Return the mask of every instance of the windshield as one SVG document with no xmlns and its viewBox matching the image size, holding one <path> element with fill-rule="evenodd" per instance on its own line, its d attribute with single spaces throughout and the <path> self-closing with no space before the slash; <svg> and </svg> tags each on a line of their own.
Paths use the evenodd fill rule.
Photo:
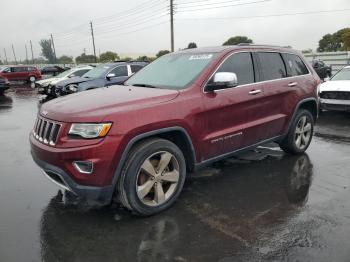
<svg viewBox="0 0 350 262">
<path fill-rule="evenodd" d="M 336 74 L 332 77 L 331 81 L 337 81 L 346 80 L 350 80 L 350 68 L 344 68 L 341 70 Z"/>
<path fill-rule="evenodd" d="M 93 69 L 86 73 L 81 77 L 85 78 L 100 78 L 104 77 L 105 72 L 111 68 L 110 66 L 105 66 L 99 66 Z"/>
<path fill-rule="evenodd" d="M 217 54 L 210 53 L 194 54 L 178 53 L 164 56 L 153 62 L 131 77 L 125 84 L 128 85 L 139 85 L 162 88 L 180 90 L 178 89 L 183 89 L 196 78 L 213 59 Z"/>
</svg>

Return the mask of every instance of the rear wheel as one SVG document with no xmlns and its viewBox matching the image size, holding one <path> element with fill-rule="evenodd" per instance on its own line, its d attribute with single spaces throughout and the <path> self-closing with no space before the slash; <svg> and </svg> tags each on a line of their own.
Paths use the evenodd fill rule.
<svg viewBox="0 0 350 262">
<path fill-rule="evenodd" d="M 296 115 L 290 127 L 288 134 L 280 144 L 281 149 L 288 153 L 293 154 L 300 154 L 306 151 L 310 144 L 313 136 L 314 120 L 312 115 L 309 111 L 305 110 L 299 110 Z"/>
<path fill-rule="evenodd" d="M 186 175 L 186 166 L 184 157 L 180 149 L 170 141 L 162 139 L 150 139 L 142 142 L 133 149 L 129 155 L 125 166 L 123 169 L 116 193 L 120 202 L 127 208 L 138 215 L 147 216 L 161 212 L 171 206 L 177 199 L 183 187 Z"/>
</svg>

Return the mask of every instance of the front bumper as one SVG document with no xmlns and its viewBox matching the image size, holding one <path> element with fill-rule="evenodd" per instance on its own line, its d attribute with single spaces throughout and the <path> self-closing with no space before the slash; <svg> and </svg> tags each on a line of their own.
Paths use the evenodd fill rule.
<svg viewBox="0 0 350 262">
<path fill-rule="evenodd" d="M 111 148 L 112 144 L 115 151 L 115 143 L 116 139 L 107 139 L 100 143 L 87 146 L 72 148 L 57 148 L 43 144 L 35 139 L 31 133 L 30 137 L 31 151 L 33 159 L 39 167 L 41 167 L 47 176 L 57 184 L 63 188 L 70 191 L 83 198 L 96 201 L 105 204 L 110 203 L 114 192 L 113 178 L 116 166 L 115 152 Z M 84 174 L 79 172 L 73 165 L 73 161 L 91 161 L 94 165 L 94 172 L 91 174 Z"/>
<path fill-rule="evenodd" d="M 99 187 L 87 186 L 81 185 L 77 183 L 64 171 L 58 167 L 50 164 L 40 159 L 32 152 L 33 159 L 38 166 L 42 168 L 45 174 L 49 179 L 62 188 L 71 192 L 82 198 L 96 201 L 103 204 L 109 204 L 112 198 L 114 190 L 114 186 Z"/>
<path fill-rule="evenodd" d="M 350 112 L 350 100 L 345 100 L 327 99 L 321 99 L 320 104 L 321 102 L 321 109 L 324 110 L 345 111 Z"/>
</svg>

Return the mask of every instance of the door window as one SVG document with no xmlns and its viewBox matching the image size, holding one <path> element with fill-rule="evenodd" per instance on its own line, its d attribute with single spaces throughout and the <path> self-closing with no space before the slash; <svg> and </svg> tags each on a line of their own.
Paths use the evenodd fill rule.
<svg viewBox="0 0 350 262">
<path fill-rule="evenodd" d="M 254 83 L 255 79 L 254 78 L 254 68 L 251 53 L 245 52 L 243 53 L 237 53 L 230 56 L 220 67 L 217 72 L 231 72 L 236 74 L 237 76 L 238 84 L 241 85 L 247 84 Z"/>
<path fill-rule="evenodd" d="M 287 71 L 287 75 L 290 76 L 295 76 L 308 74 L 309 72 L 306 66 L 300 57 L 296 55 L 292 54 L 282 54 L 284 60 L 286 65 Z"/>
<path fill-rule="evenodd" d="M 89 69 L 85 69 L 87 70 L 79 70 L 74 72 L 73 74 L 76 76 L 80 77 L 89 71 L 91 70 Z"/>
<path fill-rule="evenodd" d="M 259 52 L 258 55 L 259 57 L 262 76 L 262 81 L 274 80 L 275 79 L 285 78 L 286 76 L 286 69 L 284 63 L 280 54 L 279 53 L 269 52 Z"/>
<path fill-rule="evenodd" d="M 111 71 L 110 72 L 110 73 L 115 74 L 116 77 L 128 76 L 128 73 L 127 66 L 119 66 L 115 68 Z"/>
<path fill-rule="evenodd" d="M 132 73 L 136 73 L 137 72 L 143 68 L 143 66 L 137 65 L 131 65 L 130 68 L 131 66 L 131 71 Z"/>
</svg>

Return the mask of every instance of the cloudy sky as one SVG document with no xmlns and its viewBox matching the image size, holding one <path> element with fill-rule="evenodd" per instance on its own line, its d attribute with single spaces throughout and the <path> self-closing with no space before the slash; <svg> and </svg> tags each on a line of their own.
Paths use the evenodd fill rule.
<svg viewBox="0 0 350 262">
<path fill-rule="evenodd" d="M 75 56 L 80 54 L 85 50 L 89 55 L 93 52 L 89 25 L 90 19 L 93 23 L 96 39 L 96 47 L 97 53 L 109 50 L 122 54 L 153 54 L 162 49 L 170 49 L 169 0 L 135 0 L 131 1 L 111 0 L 82 0 L 78 1 L 64 0 L 30 0 L 20 0 L 16 1 L 2 1 L 0 13 L 1 30 L 0 47 L 0 60 L 4 58 L 4 47 L 6 49 L 9 60 L 13 59 L 11 44 L 14 45 L 18 59 L 25 59 L 25 44 L 29 45 L 29 39 L 33 42 L 34 54 L 37 58 L 40 54 L 39 39 L 47 38 L 53 33 L 57 55 L 65 55 Z M 289 45 L 297 49 L 316 48 L 319 39 L 328 32 L 333 32 L 345 27 L 350 27 L 350 0 L 342 0 L 322 1 L 318 0 L 175 0 L 175 49 L 184 48 L 190 42 L 196 42 L 198 46 L 211 46 L 220 45 L 231 36 L 240 35 L 245 35 L 251 38 L 256 43 L 280 45 L 284 46 Z"/>
</svg>

